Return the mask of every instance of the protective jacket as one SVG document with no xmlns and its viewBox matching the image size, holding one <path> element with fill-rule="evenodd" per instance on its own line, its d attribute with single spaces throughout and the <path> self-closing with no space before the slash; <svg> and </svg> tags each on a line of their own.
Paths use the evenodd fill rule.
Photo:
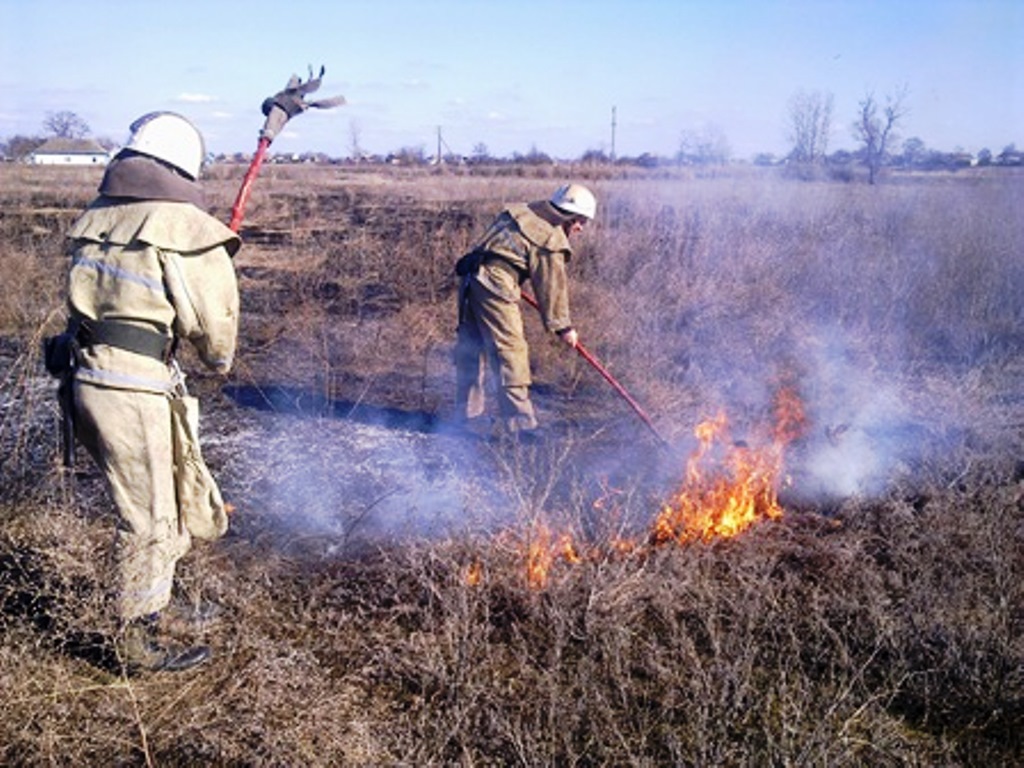
<svg viewBox="0 0 1024 768">
<path fill-rule="evenodd" d="M 74 389 L 76 433 L 104 473 L 118 512 L 119 613 L 125 622 L 157 612 L 169 602 L 177 560 L 189 550 L 192 536 L 215 538 L 226 530 L 226 513 L 219 491 L 202 460 L 196 435 L 197 405 L 188 395 L 172 353 L 179 339 L 189 340 L 206 366 L 224 373 L 230 368 L 236 350 L 240 297 L 231 258 L 241 244 L 237 234 L 189 202 L 116 198 L 101 195 L 76 221 L 69 232 L 72 260 L 67 289 L 72 328 L 77 328 L 79 347 Z"/>
<path fill-rule="evenodd" d="M 566 219 L 547 200 L 533 203 L 512 205 L 499 215 L 474 250 L 481 255 L 480 268 L 475 277 L 476 281 L 496 295 L 510 302 L 519 303 L 521 284 L 529 278 L 541 311 L 541 317 L 546 329 L 556 333 L 571 327 L 566 266 L 572 255 L 570 244 L 562 225 Z"/>
<path fill-rule="evenodd" d="M 239 295 L 231 257 L 241 245 L 237 235 L 220 222 L 189 203 L 161 201 L 126 201 L 100 196 L 73 225 L 69 233 L 72 244 L 72 263 L 68 287 L 72 319 L 97 328 L 110 321 L 164 337 L 168 354 L 162 357 L 134 352 L 112 342 L 83 346 L 77 380 L 112 388 L 161 393 L 171 392 L 176 382 L 173 368 L 167 364 L 173 339 L 186 339 L 194 345 L 203 363 L 222 373 L 230 369 L 236 349 L 239 314 Z"/>
<path fill-rule="evenodd" d="M 529 394 L 531 379 L 529 355 L 519 303 L 522 283 L 529 279 L 537 300 L 545 329 L 556 333 L 571 328 L 566 265 L 571 257 L 571 249 L 563 225 L 567 218 L 546 201 L 511 205 L 497 217 L 475 249 L 461 260 L 456 270 L 464 275 L 460 296 L 459 328 L 455 352 L 456 370 L 456 405 L 461 418 L 474 419 L 484 412 L 484 375 L 488 366 L 494 374 L 499 412 L 505 427 L 511 431 L 532 430 L 538 425 Z"/>
</svg>

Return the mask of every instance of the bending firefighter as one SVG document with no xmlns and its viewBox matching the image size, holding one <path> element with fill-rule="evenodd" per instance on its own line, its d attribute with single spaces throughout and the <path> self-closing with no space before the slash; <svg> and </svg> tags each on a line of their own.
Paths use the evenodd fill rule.
<svg viewBox="0 0 1024 768">
<path fill-rule="evenodd" d="M 205 152 L 201 134 L 188 120 L 174 113 L 158 112 L 145 115 L 132 124 L 130 141 L 108 166 L 97 197 L 70 229 L 72 260 L 68 285 L 70 316 L 68 334 L 73 360 L 71 378 L 74 431 L 104 473 L 119 516 L 117 535 L 119 657 L 128 670 L 182 670 L 206 660 L 211 652 L 204 646 L 171 646 L 161 639 L 161 611 L 166 621 L 178 561 L 190 548 L 192 538 L 215 539 L 226 531 L 227 517 L 220 493 L 200 454 L 197 436 L 198 412 L 196 400 L 188 396 L 173 352 L 180 338 L 191 342 L 205 366 L 222 373 L 229 371 L 236 349 L 240 300 L 231 258 L 241 245 L 236 234 L 205 212 L 198 179 Z"/>
<path fill-rule="evenodd" d="M 512 434 L 529 434 L 539 426 L 529 392 L 531 377 L 528 349 L 519 305 L 521 284 L 530 279 L 545 329 L 558 335 L 568 346 L 575 347 L 579 339 L 570 319 L 566 266 L 572 255 L 570 240 L 596 214 L 596 200 L 591 192 L 579 184 L 561 186 L 550 199 L 508 206 L 494 221 L 479 244 L 456 264 L 456 271 L 461 277 L 458 332 L 455 352 L 456 370 L 456 405 L 460 419 L 471 420 L 483 415 L 485 408 L 484 378 L 487 366 L 492 369 L 500 419 L 505 429 Z"/>
</svg>

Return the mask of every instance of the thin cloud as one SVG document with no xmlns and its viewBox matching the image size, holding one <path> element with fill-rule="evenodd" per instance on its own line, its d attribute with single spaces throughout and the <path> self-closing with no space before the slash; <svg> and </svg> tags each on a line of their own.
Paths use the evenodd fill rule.
<svg viewBox="0 0 1024 768">
<path fill-rule="evenodd" d="M 187 103 L 210 103 L 216 101 L 216 98 L 208 94 L 190 93 L 185 92 L 180 94 L 176 97 L 176 101 Z"/>
</svg>

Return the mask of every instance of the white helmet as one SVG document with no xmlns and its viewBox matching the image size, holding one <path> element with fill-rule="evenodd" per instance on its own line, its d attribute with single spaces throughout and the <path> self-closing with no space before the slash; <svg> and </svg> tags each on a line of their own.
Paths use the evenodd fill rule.
<svg viewBox="0 0 1024 768">
<path fill-rule="evenodd" d="M 130 125 L 131 135 L 125 148 L 163 161 L 177 168 L 193 180 L 198 179 L 205 154 L 205 149 L 203 139 L 197 128 L 188 120 L 177 113 L 162 111 L 145 114 Z"/>
<path fill-rule="evenodd" d="M 561 211 L 582 216 L 589 220 L 595 218 L 597 202 L 594 196 L 586 187 L 573 183 L 561 186 L 550 198 L 550 202 Z"/>
</svg>

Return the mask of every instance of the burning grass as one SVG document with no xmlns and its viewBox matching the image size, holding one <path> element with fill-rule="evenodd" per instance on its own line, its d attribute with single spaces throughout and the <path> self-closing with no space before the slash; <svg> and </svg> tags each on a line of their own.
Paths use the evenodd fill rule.
<svg viewBox="0 0 1024 768">
<path fill-rule="evenodd" d="M 544 194 L 551 180 L 399 175 L 388 179 L 340 175 L 336 169 L 270 169 L 254 200 L 247 246 L 238 259 L 244 311 L 240 365 L 228 383 L 197 371 L 190 381 L 204 402 L 204 451 L 237 511 L 227 540 L 195 550 L 182 565 L 183 592 L 217 600 L 226 611 L 201 630 L 216 660 L 194 674 L 126 679 L 110 670 L 110 502 L 82 456 L 75 477 L 58 470 L 55 413 L 38 361 L 38 340 L 60 314 L 60 225 L 88 196 L 87 186 L 56 190 L 53 169 L 17 170 L 2 195 L 0 270 L 8 300 L 0 316 L 0 761 L 6 764 L 303 765 L 365 764 L 1010 765 L 1024 760 L 1024 542 L 1020 306 L 1020 177 L 983 175 L 873 189 L 750 178 L 594 180 L 603 210 L 574 261 L 573 308 L 587 344 L 655 416 L 672 446 L 660 453 L 628 411 L 581 362 L 543 341 L 530 315 L 538 405 L 554 439 L 536 448 L 446 434 L 454 312 L 450 264 L 504 200 Z M 218 168 L 210 197 L 224 218 L 238 179 Z"/>
</svg>

